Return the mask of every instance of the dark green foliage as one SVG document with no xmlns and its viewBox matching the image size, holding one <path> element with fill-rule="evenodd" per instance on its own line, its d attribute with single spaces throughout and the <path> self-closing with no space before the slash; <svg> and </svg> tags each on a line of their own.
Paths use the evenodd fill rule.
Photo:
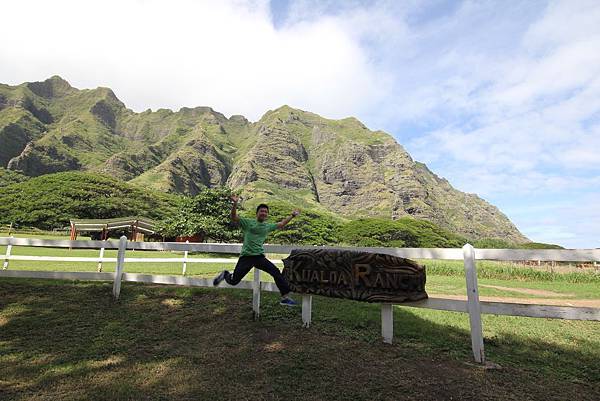
<svg viewBox="0 0 600 401">
<path fill-rule="evenodd" d="M 441 247 L 460 247 L 466 243 L 465 239 L 440 228 L 434 224 L 426 221 L 409 218 L 402 218 L 396 221 L 373 218 L 354 220 L 346 224 L 340 229 L 339 236 L 344 244 L 358 246 L 381 247 L 422 247 L 426 248 Z"/>
<path fill-rule="evenodd" d="M 474 241 L 473 246 L 476 248 L 504 249 L 565 249 L 558 245 L 542 243 L 534 242 L 525 243 L 517 244 L 501 239 L 497 238 L 485 238 Z"/>
<path fill-rule="evenodd" d="M 79 172 L 65 172 L 45 175 L 0 188 L 0 223 L 6 224 L 11 222 L 24 226 L 29 226 L 45 229 L 50 229 L 68 226 L 70 219 L 94 219 L 124 217 L 137 215 L 153 219 L 163 218 L 167 214 L 172 213 L 175 196 L 134 186 L 106 176 Z"/>
<path fill-rule="evenodd" d="M 231 189 L 220 187 L 222 188 L 206 188 L 202 190 L 195 197 L 180 197 L 177 203 L 177 213 L 159 222 L 157 226 L 159 232 L 167 237 L 200 235 L 204 239 L 211 239 L 219 242 L 240 241 L 240 231 L 232 225 L 230 217 L 231 205 L 230 198 L 232 194 Z"/>
<path fill-rule="evenodd" d="M 543 243 L 535 242 L 531 242 L 529 243 L 519 244 L 518 248 L 527 249 L 564 249 L 563 247 L 558 245 L 552 244 Z"/>
<path fill-rule="evenodd" d="M 157 227 L 161 234 L 170 237 L 200 234 L 205 239 L 228 242 L 241 240 L 240 230 L 230 222 L 231 190 L 226 188 L 205 189 L 193 198 L 177 196 L 140 188 L 109 177 L 79 172 L 60 173 L 41 176 L 2 187 L 2 177 L 21 177 L 19 174 L 2 170 L 0 174 L 0 223 L 7 224 L 11 222 L 24 226 L 31 226 L 43 229 L 51 229 L 67 226 L 72 218 L 110 218 L 137 215 L 159 220 Z M 464 239 L 443 230 L 429 222 L 407 218 L 394 221 L 379 219 L 363 219 L 343 224 L 341 220 L 329 214 L 313 210 L 305 210 L 283 230 L 277 231 L 269 237 L 268 242 L 286 244 L 374 246 L 403 247 L 451 247 L 462 246 Z M 280 221 L 289 215 L 294 208 L 291 203 L 275 201 L 270 203 L 270 221 Z M 255 205 L 243 213 L 249 217 L 255 217 Z"/>
<path fill-rule="evenodd" d="M 275 231 L 267 240 L 267 242 L 282 244 L 328 245 L 335 245 L 339 242 L 337 235 L 340 225 L 339 220 L 328 214 L 313 210 L 302 210 L 300 215 L 295 218 L 282 230 Z M 279 201 L 269 202 L 269 221 L 278 222 L 291 215 L 295 207 L 288 203 Z M 248 209 L 247 216 L 255 217 L 255 206 L 251 209 Z"/>
<path fill-rule="evenodd" d="M 342 227 L 339 235 L 345 244 L 359 246 L 377 247 L 388 246 L 403 247 L 416 242 L 416 233 L 411 230 L 402 230 L 398 223 L 394 221 L 372 218 L 367 218 L 349 222 Z"/>
<path fill-rule="evenodd" d="M 0 167 L 0 188 L 8 185 L 25 181 L 30 178 L 20 173 Z"/>
<path fill-rule="evenodd" d="M 407 246 L 414 247 L 432 248 L 437 247 L 445 248 L 462 247 L 467 241 L 466 239 L 442 228 L 431 222 L 423 220 L 419 220 L 408 217 L 397 220 L 402 230 L 412 231 L 417 238 L 416 242 L 407 244 Z"/>
<path fill-rule="evenodd" d="M 515 244 L 505 240 L 497 238 L 484 238 L 475 241 L 472 245 L 476 248 L 485 249 L 489 248 L 490 249 L 512 249 L 516 248 Z"/>
</svg>

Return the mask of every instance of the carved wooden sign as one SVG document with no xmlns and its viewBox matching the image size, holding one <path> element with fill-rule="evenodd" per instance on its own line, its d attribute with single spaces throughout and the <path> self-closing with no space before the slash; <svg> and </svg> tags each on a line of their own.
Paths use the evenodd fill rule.
<svg viewBox="0 0 600 401">
<path fill-rule="evenodd" d="M 384 254 L 361 252 L 317 249 L 315 250 L 293 250 L 288 258 L 283 260 L 284 265 L 283 274 L 290 284 L 291 290 L 297 293 L 312 294 L 370 302 L 383 302 L 396 303 L 421 300 L 427 298 L 425 290 L 426 275 L 424 267 L 411 260 Z"/>
</svg>

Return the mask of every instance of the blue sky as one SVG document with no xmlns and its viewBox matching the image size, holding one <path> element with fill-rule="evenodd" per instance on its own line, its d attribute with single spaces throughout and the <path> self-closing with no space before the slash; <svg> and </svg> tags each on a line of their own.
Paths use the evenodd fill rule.
<svg viewBox="0 0 600 401">
<path fill-rule="evenodd" d="M 393 135 L 413 156 L 462 191 L 476 193 L 501 209 L 529 239 L 580 248 L 600 248 L 600 43 L 600 3 L 594 0 L 544 1 L 310 1 L 160 1 L 156 0 L 85 2 L 24 0 L 3 5 L 3 23 L 0 34 L 13 39 L 0 42 L 0 82 L 13 84 L 60 75 L 79 88 L 110 86 L 124 103 L 135 110 L 208 105 L 228 115 L 242 114 L 255 121 L 267 110 L 287 104 L 331 118 L 355 116 L 373 130 L 381 129 Z"/>
</svg>

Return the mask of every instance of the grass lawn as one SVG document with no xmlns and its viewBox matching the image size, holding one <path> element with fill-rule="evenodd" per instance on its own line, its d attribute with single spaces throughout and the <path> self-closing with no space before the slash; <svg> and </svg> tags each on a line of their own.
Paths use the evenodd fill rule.
<svg viewBox="0 0 600 401">
<path fill-rule="evenodd" d="M 583 282 L 572 283 L 560 281 L 538 281 L 534 279 L 522 280 L 488 279 L 479 277 L 479 296 L 551 299 L 552 298 L 568 300 L 573 299 L 600 299 L 600 284 L 593 282 L 589 283 Z M 49 262 L 11 261 L 8 267 L 12 270 L 56 271 L 97 271 L 97 263 L 79 262 Z M 449 295 L 466 295 L 466 289 L 465 276 L 444 276 L 428 274 L 426 289 L 429 294 L 438 296 Z M 134 273 L 177 275 L 182 275 L 182 265 L 178 263 L 139 263 L 134 262 L 125 264 L 125 272 Z M 207 278 L 212 277 L 222 270 L 227 269 L 232 270 L 237 259 L 233 258 L 231 263 L 226 264 L 212 263 L 187 263 L 187 276 L 191 276 Z M 173 255 L 168 252 L 143 252 L 127 253 L 127 257 L 172 257 L 181 257 L 181 255 Z M 31 255 L 36 253 L 47 256 L 58 256 L 61 252 L 48 252 L 55 251 L 70 252 L 66 250 L 37 248 L 36 251 L 42 250 L 47 252 L 30 252 L 29 250 L 20 250 L 12 254 L 26 254 Z M 115 263 L 103 263 L 103 272 L 114 272 Z M 530 289 L 541 290 L 541 293 L 524 293 L 518 289 Z M 261 281 L 273 281 L 269 275 L 261 274 Z M 97 256 L 84 254 L 88 251 L 79 252 L 78 256 Z M 252 280 L 253 274 L 246 275 L 245 280 Z M 67 256 L 73 256 L 76 250 L 72 250 Z M 106 251 L 107 257 L 113 257 Z"/>
<path fill-rule="evenodd" d="M 47 280 L 1 279 L 0 288 L 0 400 L 132 400 L 195 399 L 218 400 L 234 399 L 249 400 L 345 400 L 456 399 L 479 400 L 597 400 L 600 396 L 600 323 L 483 315 L 486 357 L 503 368 L 488 370 L 472 363 L 467 314 L 395 307 L 395 336 L 393 345 L 382 344 L 379 335 L 379 306 L 371 304 L 315 297 L 311 329 L 301 328 L 300 308 L 279 307 L 276 294 L 263 294 L 261 321 L 252 321 L 251 291 L 220 289 L 197 289 L 124 283 L 120 301 L 111 300 L 111 283 L 90 283 Z"/>
<path fill-rule="evenodd" d="M 556 281 L 518 280 L 488 279 L 480 278 L 478 280 L 480 297 L 507 297 L 541 299 L 547 299 L 552 298 L 568 300 L 571 299 L 595 299 L 600 300 L 600 284 L 594 282 L 590 283 L 573 283 Z M 428 275 L 427 280 L 426 289 L 428 293 L 443 295 L 466 295 L 466 283 L 464 277 L 450 276 L 442 276 Z M 532 291 L 526 292 L 521 290 L 538 290 L 539 292 Z"/>
<path fill-rule="evenodd" d="M 480 399 L 503 400 L 600 400 L 600 322 L 575 321 L 482 315 L 487 360 L 501 365 L 503 369 L 486 369 L 472 363 L 468 314 L 396 306 L 394 312 L 394 345 L 381 344 L 379 305 L 314 296 L 312 328 L 301 328 L 300 308 L 279 307 L 276 293 L 263 293 L 260 322 L 252 320 L 250 290 L 189 288 L 123 283 L 120 301 L 111 300 L 112 283 L 1 278 L 0 283 L 0 400 L 135 400 L 196 399 L 219 400 L 323 400 Z M 598 273 L 562 273 L 546 272 L 483 261 L 478 263 L 480 296 L 576 300 L 600 300 L 600 281 Z M 436 296 L 466 294 L 462 262 L 428 261 L 427 292 Z M 9 269 L 76 271 L 96 271 L 97 263 L 10 261 Z M 98 256 L 97 250 L 35 248 L 13 247 L 13 255 L 66 256 Z M 124 271 L 160 274 L 181 274 L 180 263 L 127 263 Z M 234 264 L 187 264 L 188 275 L 208 277 Z M 181 253 L 142 251 L 128 252 L 127 257 L 181 257 Z M 104 263 L 104 271 L 114 271 L 114 263 Z M 106 251 L 105 256 L 116 257 L 116 251 Z"/>
</svg>

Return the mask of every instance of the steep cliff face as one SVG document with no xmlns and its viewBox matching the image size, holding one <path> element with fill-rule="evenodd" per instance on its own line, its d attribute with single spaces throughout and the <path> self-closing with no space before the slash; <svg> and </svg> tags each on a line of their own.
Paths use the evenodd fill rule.
<svg viewBox="0 0 600 401">
<path fill-rule="evenodd" d="M 157 166 L 145 172 L 133 179 L 132 183 L 151 186 L 169 192 L 183 193 L 189 195 L 197 194 L 202 188 L 220 186 L 224 186 L 231 170 L 229 160 L 217 150 L 213 144 L 205 137 L 200 136 L 187 142 L 179 149 L 173 153 Z"/>
<path fill-rule="evenodd" d="M 286 106 L 265 115 L 258 123 L 257 142 L 241 163 L 235 166 L 229 183 L 232 187 L 242 189 L 247 197 L 258 197 L 268 199 L 270 195 L 280 196 L 284 188 L 289 201 L 294 199 L 300 204 L 316 206 L 353 218 L 366 216 L 396 218 L 407 216 L 430 221 L 468 238 L 495 237 L 517 242 L 528 241 L 497 208 L 474 195 L 456 191 L 447 181 L 436 176 L 423 164 L 413 161 L 409 154 L 387 133 L 370 131 L 361 123 L 353 118 L 337 121 L 324 119 L 314 114 L 292 109 Z"/>
<path fill-rule="evenodd" d="M 243 192 L 245 198 L 286 200 L 299 206 L 327 210 L 349 217 L 377 216 L 395 219 L 406 215 L 428 220 L 467 238 L 496 237 L 518 242 L 527 240 L 498 209 L 476 196 L 455 190 L 447 181 L 436 176 L 423 164 L 416 162 L 392 136 L 380 131 L 371 131 L 356 119 L 331 120 L 286 106 L 266 113 L 258 122 L 252 123 L 242 116 L 226 117 L 208 107 L 184 108 L 176 112 L 164 109 L 136 113 L 126 108 L 110 89 L 77 90 L 59 77 L 53 77 L 43 82 L 27 83 L 17 86 L 0 85 L 0 166 L 32 176 L 67 170 L 85 170 L 99 172 L 144 186 L 157 188 L 164 191 L 194 195 L 203 187 L 226 185 Z"/>
<path fill-rule="evenodd" d="M 6 108 L 0 111 L 0 166 L 6 167 L 12 158 L 19 156 L 23 151 L 28 143 L 36 139 L 40 138 L 45 130 L 45 126 L 33 115 L 28 110 L 17 108 Z"/>
<path fill-rule="evenodd" d="M 12 158 L 8 164 L 8 169 L 12 170 L 25 172 L 28 176 L 36 176 L 53 173 L 80 169 L 81 166 L 77 159 L 73 158 L 67 151 L 58 147 L 37 144 L 33 142 L 29 142 L 19 156 Z"/>
</svg>

